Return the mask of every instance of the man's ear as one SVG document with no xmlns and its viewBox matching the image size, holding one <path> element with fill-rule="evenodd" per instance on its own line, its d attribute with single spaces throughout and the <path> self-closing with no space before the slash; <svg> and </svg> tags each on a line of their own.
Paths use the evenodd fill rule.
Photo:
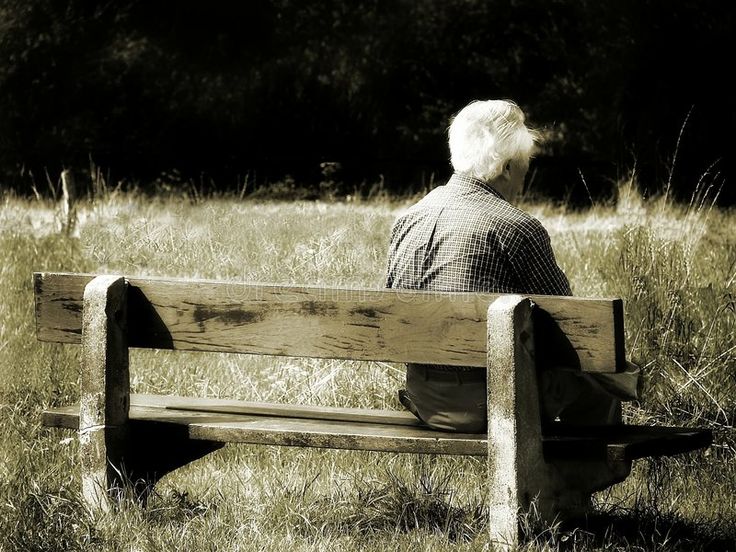
<svg viewBox="0 0 736 552">
<path fill-rule="evenodd" d="M 506 161 L 504 164 L 503 168 L 502 173 L 501 173 L 504 179 L 509 180 L 511 177 L 511 161 Z"/>
</svg>

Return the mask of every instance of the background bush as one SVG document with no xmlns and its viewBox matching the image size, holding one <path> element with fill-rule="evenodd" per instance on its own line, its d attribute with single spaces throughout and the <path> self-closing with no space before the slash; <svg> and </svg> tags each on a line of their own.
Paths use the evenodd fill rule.
<svg viewBox="0 0 736 552">
<path fill-rule="evenodd" d="M 735 46 L 736 5 L 726 2 L 633 0 L 595 2 L 514 0 L 331 0 L 315 3 L 269 0 L 238 2 L 189 0 L 165 1 L 0 0 L 0 183 L 28 190 L 29 182 L 43 183 L 45 169 L 55 179 L 62 166 L 87 169 L 90 158 L 118 179 L 150 181 L 164 174 L 171 184 L 189 180 L 208 187 L 241 187 L 244 181 L 264 183 L 292 176 L 299 182 L 320 182 L 320 161 L 339 161 L 343 170 L 334 177 L 349 182 L 382 180 L 391 191 L 415 188 L 447 174 L 446 128 L 450 116 L 473 98 L 510 97 L 522 104 L 533 123 L 546 129 L 551 139 L 535 173 L 534 189 L 572 198 L 594 196 L 611 195 L 621 170 L 635 168 L 643 187 L 654 193 L 666 182 L 671 192 L 689 198 L 702 175 L 718 188 L 733 170 L 735 111 L 722 57 Z M 735 193 L 725 188 L 721 200 L 732 203 Z M 670 179 L 675 153 L 679 159 Z"/>
</svg>

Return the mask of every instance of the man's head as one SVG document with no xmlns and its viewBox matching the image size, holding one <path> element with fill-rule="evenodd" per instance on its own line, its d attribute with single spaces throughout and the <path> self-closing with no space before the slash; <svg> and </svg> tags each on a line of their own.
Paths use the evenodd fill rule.
<svg viewBox="0 0 736 552">
<path fill-rule="evenodd" d="M 531 157 L 539 137 L 537 132 L 526 127 L 524 114 L 515 102 L 507 100 L 472 101 L 454 117 L 449 128 L 449 144 L 453 168 L 458 172 L 465 173 L 491 184 L 508 199 L 512 199 L 521 190 Z"/>
</svg>

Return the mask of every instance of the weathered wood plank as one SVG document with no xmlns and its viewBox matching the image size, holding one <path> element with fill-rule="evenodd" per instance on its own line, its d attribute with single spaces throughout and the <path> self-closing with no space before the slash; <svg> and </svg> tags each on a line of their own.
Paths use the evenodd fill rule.
<svg viewBox="0 0 736 552">
<path fill-rule="evenodd" d="M 629 461 L 648 456 L 673 455 L 703 448 L 712 441 L 712 432 L 704 429 L 638 426 L 573 427 L 555 424 L 542 437 L 545 458 L 549 461 L 560 460 L 584 462 L 612 459 Z M 157 423 L 176 427 L 187 426 L 198 427 L 187 432 L 190 438 L 216 441 L 270 444 L 295 444 L 294 435 L 283 432 L 285 426 L 304 432 L 304 426 L 292 425 L 290 420 L 283 417 L 247 415 L 234 413 L 178 410 L 172 405 L 190 402 L 191 397 L 163 397 L 163 403 L 158 397 L 147 395 L 131 395 L 130 424 Z M 402 427 L 391 424 L 331 421 L 328 426 L 319 426 L 328 423 L 322 420 L 293 419 L 294 422 L 306 423 L 310 431 L 315 428 L 322 434 L 345 434 L 345 438 L 335 439 L 331 448 L 344 448 L 362 450 L 373 450 L 359 444 L 360 434 L 355 434 L 355 428 L 363 427 L 362 435 L 371 436 L 373 428 L 380 427 L 384 437 L 388 434 L 400 439 L 407 435 L 422 436 L 426 452 L 434 452 L 433 441 L 440 437 L 444 445 L 437 447 L 451 454 L 485 456 L 487 452 L 487 438 L 485 434 L 469 435 L 447 433 L 416 427 Z M 79 405 L 44 410 L 42 420 L 44 426 L 77 430 L 79 426 Z M 272 427 L 281 428 L 282 437 L 266 437 L 254 434 L 260 431 L 270 431 Z M 419 452 L 419 450 L 404 450 L 385 447 L 381 450 L 400 452 Z M 301 446 L 323 446 L 306 441 Z M 325 443 L 325 437 L 320 437 L 314 443 Z M 274 408 L 287 405 L 272 404 Z"/>
<path fill-rule="evenodd" d="M 370 423 L 416 427 L 422 427 L 421 422 L 411 413 L 403 411 L 372 409 L 344 408 L 321 406 L 244 401 L 236 400 L 158 395 L 131 395 L 131 403 L 137 406 L 153 407 L 198 412 L 214 412 L 228 414 L 239 414 L 324 420 Z"/>
<path fill-rule="evenodd" d="M 131 407 L 143 407 L 208 413 L 266 415 L 276 417 L 304 418 L 318 420 L 349 421 L 359 423 L 376 423 L 390 425 L 400 425 L 412 427 L 424 427 L 411 413 L 405 411 L 381 410 L 305 405 L 292 405 L 284 403 L 272 403 L 165 395 L 130 394 Z M 44 411 L 43 416 L 43 425 L 50 427 L 66 427 L 72 429 L 78 429 L 76 418 L 72 419 L 68 417 L 78 411 L 78 406 L 70 406 Z"/>
<path fill-rule="evenodd" d="M 465 455 L 484 455 L 486 450 L 485 435 L 471 435 L 446 433 L 424 428 L 370 423 L 321 420 L 221 413 L 198 412 L 155 407 L 131 406 L 129 421 L 134 432 L 136 423 L 148 423 L 187 427 L 190 439 L 207 441 L 372 451 Z M 78 406 L 46 411 L 43 416 L 44 425 L 73 429 L 78 421 Z"/>
<path fill-rule="evenodd" d="M 190 426 L 190 434 L 197 439 L 256 444 L 392 452 L 434 454 L 473 455 L 485 448 L 474 435 L 440 433 L 431 429 L 375 424 L 283 418 L 259 417 L 254 416 L 249 420 L 221 421 L 217 420 L 205 421 Z"/>
<path fill-rule="evenodd" d="M 486 367 L 486 310 L 497 294 L 442 293 L 402 290 L 381 290 L 262 285 L 227 282 L 145 278 L 129 278 L 129 344 L 134 347 L 385 361 Z M 540 296 L 531 296 L 535 304 L 535 330 L 538 358 L 547 363 L 578 367 L 585 371 L 608 372 L 624 368 L 622 304 L 620 300 Z M 35 273 L 37 336 L 42 341 L 80 343 L 82 291 L 94 275 Z"/>
<path fill-rule="evenodd" d="M 713 435 L 711 430 L 700 428 L 628 425 L 596 426 L 561 426 L 554 428 L 554 433 L 545 436 L 545 457 L 576 461 L 603 457 L 603 450 L 610 461 L 618 460 L 629 461 L 647 457 L 669 456 L 689 452 L 708 447 L 712 443 Z"/>
</svg>

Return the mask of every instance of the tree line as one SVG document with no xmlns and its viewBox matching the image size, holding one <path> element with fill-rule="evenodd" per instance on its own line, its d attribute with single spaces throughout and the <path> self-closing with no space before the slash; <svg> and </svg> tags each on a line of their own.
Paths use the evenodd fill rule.
<svg viewBox="0 0 736 552">
<path fill-rule="evenodd" d="M 727 57 L 734 48 L 734 3 L 687 0 L 549 0 L 331 0 L 304 3 L 292 0 L 208 1 L 122 0 L 114 3 L 77 0 L 0 0 L 0 176 L 2 185 L 25 189 L 45 171 L 56 175 L 63 168 L 87 168 L 91 162 L 110 171 L 116 179 L 146 183 L 164 175 L 171 180 L 205 179 L 215 187 L 230 187 L 248 177 L 266 184 L 289 176 L 312 186 L 325 179 L 323 162 L 339 163 L 340 170 L 329 177 L 346 183 L 382 180 L 389 190 L 404 191 L 449 174 L 446 130 L 451 116 L 472 99 L 512 98 L 524 108 L 531 122 L 548 137 L 537 161 L 533 187 L 552 195 L 611 195 L 615 182 L 635 171 L 641 187 L 653 194 L 665 188 L 687 200 L 697 186 L 723 186 L 722 200 L 735 200 L 726 182 L 733 173 L 735 107 L 730 98 Z"/>
</svg>

